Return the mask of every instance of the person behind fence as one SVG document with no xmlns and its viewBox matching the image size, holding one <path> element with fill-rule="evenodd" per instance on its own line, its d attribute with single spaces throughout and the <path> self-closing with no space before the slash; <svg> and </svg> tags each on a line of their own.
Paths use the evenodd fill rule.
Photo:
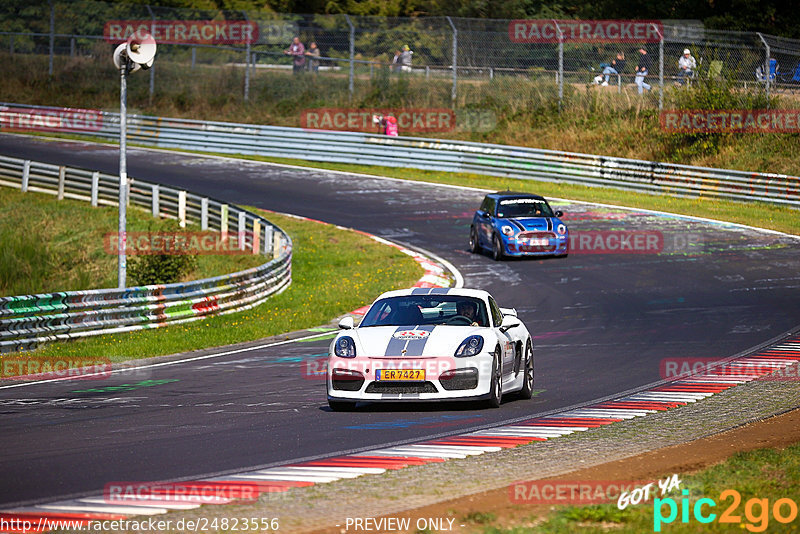
<svg viewBox="0 0 800 534">
<path fill-rule="evenodd" d="M 639 52 L 639 59 L 636 71 L 635 82 L 638 88 L 638 93 L 642 94 L 644 90 L 651 90 L 651 86 L 644 81 L 649 71 L 651 65 L 651 61 L 646 49 L 640 47 Z"/>
<path fill-rule="evenodd" d="M 402 50 L 396 50 L 393 57 L 391 67 L 391 71 L 394 72 L 400 72 L 401 65 L 400 60 L 402 54 Z"/>
<path fill-rule="evenodd" d="M 402 47 L 402 51 L 400 57 L 401 71 L 406 72 L 411 72 L 412 68 L 411 69 L 412 57 L 414 52 L 410 50 L 410 48 L 407 44 Z"/>
<path fill-rule="evenodd" d="M 293 74 L 300 74 L 303 72 L 305 64 L 305 47 L 301 42 L 299 36 L 294 36 L 292 43 L 284 52 L 287 55 L 293 56 Z"/>
<path fill-rule="evenodd" d="M 398 136 L 399 134 L 397 120 L 394 116 L 377 114 L 372 117 L 373 122 L 378 128 L 380 133 L 389 136 Z"/>
<path fill-rule="evenodd" d="M 684 85 L 687 79 L 692 78 L 697 65 L 695 58 L 691 54 L 690 49 L 684 49 L 683 54 L 678 61 L 679 72 L 678 73 L 678 82 L 680 85 Z"/>
<path fill-rule="evenodd" d="M 310 72 L 316 73 L 318 72 L 320 63 L 319 58 L 322 55 L 316 43 L 317 42 L 311 42 L 308 49 L 305 53 L 306 56 L 309 56 L 308 67 Z"/>
<path fill-rule="evenodd" d="M 610 64 L 604 63 L 599 66 L 603 69 L 602 74 L 595 77 L 593 82 L 596 84 L 600 84 L 602 80 L 602 86 L 608 86 L 609 84 L 610 75 L 614 74 L 618 75 L 622 73 L 626 62 L 625 57 L 623 52 L 618 52 L 615 59 L 612 60 Z"/>
</svg>

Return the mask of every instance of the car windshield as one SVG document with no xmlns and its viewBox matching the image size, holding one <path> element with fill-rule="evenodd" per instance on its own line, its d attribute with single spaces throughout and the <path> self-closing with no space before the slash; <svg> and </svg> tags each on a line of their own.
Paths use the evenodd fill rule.
<svg viewBox="0 0 800 534">
<path fill-rule="evenodd" d="M 489 325 L 488 316 L 485 304 L 481 299 L 472 297 L 453 295 L 409 295 L 382 299 L 374 304 L 367 313 L 361 323 L 359 327 L 386 326 L 450 325 L 455 326 L 478 326 L 485 327 Z"/>
<path fill-rule="evenodd" d="M 497 210 L 497 218 L 503 218 L 526 217 L 553 217 L 554 215 L 549 205 L 543 199 L 527 198 L 513 198 L 509 199 L 504 199 L 500 200 Z"/>
</svg>

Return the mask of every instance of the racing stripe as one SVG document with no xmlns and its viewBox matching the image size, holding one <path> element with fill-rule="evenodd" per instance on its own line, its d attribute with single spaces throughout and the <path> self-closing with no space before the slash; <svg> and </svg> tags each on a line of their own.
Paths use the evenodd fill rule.
<svg viewBox="0 0 800 534">
<path fill-rule="evenodd" d="M 417 288 L 413 289 L 411 294 L 414 295 L 426 295 L 430 294 L 431 290 L 431 288 Z"/>
<path fill-rule="evenodd" d="M 552 219 L 548 217 L 547 219 L 546 217 L 547 225 L 547 229 L 548 231 L 552 231 L 553 229 L 553 224 Z"/>
<path fill-rule="evenodd" d="M 443 295 L 448 294 L 449 290 L 449 288 L 432 288 L 430 292 L 431 295 Z"/>
<path fill-rule="evenodd" d="M 420 339 L 403 340 L 392 337 L 387 345 L 385 356 L 395 356 L 399 357 L 408 356 L 421 356 L 425 346 L 430 336 Z M 397 328 L 395 333 L 408 330 L 422 330 L 432 333 L 436 325 L 417 325 L 413 327 L 403 326 Z M 402 353 L 403 349 L 407 350 L 406 355 Z"/>
<path fill-rule="evenodd" d="M 522 223 L 515 219 L 508 219 L 508 221 L 517 226 L 520 231 L 526 231 L 526 228 Z"/>
<path fill-rule="evenodd" d="M 405 356 L 419 356 L 423 355 L 424 349 L 430 337 L 430 335 L 422 339 L 413 339 L 407 341 L 406 352 Z M 436 325 L 425 325 L 423 326 L 417 326 L 416 330 L 428 331 L 431 335 Z"/>
<path fill-rule="evenodd" d="M 398 339 L 394 337 L 394 334 L 404 330 L 408 330 L 408 327 L 402 326 L 396 329 L 389 341 L 386 348 L 385 356 L 401 356 L 401 351 L 405 346 L 406 340 Z"/>
</svg>

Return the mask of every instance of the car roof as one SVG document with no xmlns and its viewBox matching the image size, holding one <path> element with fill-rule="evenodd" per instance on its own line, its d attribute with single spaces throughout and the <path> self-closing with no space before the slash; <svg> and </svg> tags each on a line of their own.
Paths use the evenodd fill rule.
<svg viewBox="0 0 800 534">
<path fill-rule="evenodd" d="M 499 200 L 503 199 L 512 198 L 530 198 L 540 200 L 546 200 L 542 196 L 530 193 L 526 193 L 509 191 L 497 191 L 499 192 L 492 193 L 485 195 L 488 197 L 495 198 Z"/>
<path fill-rule="evenodd" d="M 490 295 L 487 291 L 483 290 L 466 288 L 411 288 L 405 289 L 389 291 L 382 294 L 375 300 L 394 297 L 416 295 L 437 295 L 460 296 L 465 296 L 479 298 L 486 301 Z"/>
</svg>

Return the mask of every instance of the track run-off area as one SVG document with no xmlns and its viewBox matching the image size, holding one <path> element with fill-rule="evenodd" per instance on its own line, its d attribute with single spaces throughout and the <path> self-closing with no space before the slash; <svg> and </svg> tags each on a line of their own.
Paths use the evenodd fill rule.
<svg viewBox="0 0 800 534">
<path fill-rule="evenodd" d="M 485 191 L 232 159 L 128 148 L 128 175 L 239 204 L 312 218 L 374 234 L 394 242 L 428 250 L 453 264 L 464 278 L 464 286 L 489 290 L 503 307 L 514 307 L 535 338 L 535 397 L 529 401 L 509 400 L 498 410 L 480 410 L 471 405 L 377 405 L 346 413 L 331 412 L 326 405 L 324 379 L 307 372 L 326 357 L 329 339 L 324 336 L 203 351 L 100 380 L 75 380 L 0 387 L 0 467 L 4 475 L 0 490 L 0 508 L 8 508 L 97 493 L 112 481 L 195 479 L 341 455 L 490 427 L 517 419 L 542 416 L 643 387 L 666 378 L 664 371 L 692 360 L 727 358 L 794 330 L 800 322 L 800 240 L 788 235 L 680 216 L 561 200 L 553 202 L 577 238 L 569 258 L 494 262 L 487 256 L 468 253 L 469 223 Z M 0 135 L 0 154 L 115 173 L 119 160 L 115 146 Z M 348 280 L 330 280 L 346 291 Z"/>
</svg>

